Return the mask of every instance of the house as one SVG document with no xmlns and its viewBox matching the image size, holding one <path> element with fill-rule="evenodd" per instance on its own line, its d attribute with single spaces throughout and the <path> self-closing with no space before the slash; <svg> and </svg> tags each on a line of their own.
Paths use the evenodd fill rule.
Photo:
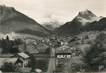
<svg viewBox="0 0 106 73">
<path fill-rule="evenodd" d="M 27 66 L 30 59 L 29 58 L 30 56 L 25 53 L 21 52 L 23 53 L 18 53 L 14 56 L 18 58 L 16 62 L 16 65 L 23 67 L 23 68 Z"/>
<path fill-rule="evenodd" d="M 56 53 L 71 53 L 71 50 L 69 46 L 68 45 L 65 45 L 61 46 L 56 49 Z"/>
</svg>

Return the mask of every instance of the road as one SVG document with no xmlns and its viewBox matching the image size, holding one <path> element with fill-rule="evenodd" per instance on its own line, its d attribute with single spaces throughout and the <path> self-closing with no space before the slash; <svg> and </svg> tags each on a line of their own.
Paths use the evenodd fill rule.
<svg viewBox="0 0 106 73">
<path fill-rule="evenodd" d="M 51 57 L 49 61 L 49 64 L 47 73 L 53 73 L 53 72 L 55 69 L 55 57 L 54 59 L 55 55 L 55 49 L 52 48 L 51 55 Z"/>
</svg>

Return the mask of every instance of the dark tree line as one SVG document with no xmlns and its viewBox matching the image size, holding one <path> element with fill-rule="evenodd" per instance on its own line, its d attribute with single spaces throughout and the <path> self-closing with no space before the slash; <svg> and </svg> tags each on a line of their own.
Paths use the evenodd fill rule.
<svg viewBox="0 0 106 73">
<path fill-rule="evenodd" d="M 84 58 L 85 60 L 84 61 L 87 65 L 87 71 L 93 71 L 93 72 L 97 71 L 101 71 L 105 69 L 106 67 L 106 57 L 105 59 L 106 55 L 106 34 L 102 33 L 98 35 L 95 41 L 95 45 L 94 43 L 88 52 L 87 52 Z M 101 66 L 101 70 L 100 68 Z"/>
<path fill-rule="evenodd" d="M 18 53 L 19 51 L 19 45 L 23 43 L 24 42 L 20 39 L 10 40 L 8 36 L 6 36 L 6 39 L 3 39 L 3 37 L 0 41 L 0 46 L 2 49 L 2 53 L 6 53 L 4 54 L 11 53 Z"/>
</svg>

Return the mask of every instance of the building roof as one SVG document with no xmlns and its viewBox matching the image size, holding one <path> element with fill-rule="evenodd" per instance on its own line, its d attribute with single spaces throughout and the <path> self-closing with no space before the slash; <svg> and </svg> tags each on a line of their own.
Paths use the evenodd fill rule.
<svg viewBox="0 0 106 73">
<path fill-rule="evenodd" d="M 19 57 L 20 55 L 21 57 L 27 59 L 25 58 L 29 58 L 30 57 L 26 54 L 22 52 L 23 53 L 18 53 Z"/>
<path fill-rule="evenodd" d="M 64 46 L 60 46 L 57 50 L 56 48 L 56 53 L 70 53 L 71 51 L 70 47 L 66 45 L 62 45 Z"/>
</svg>

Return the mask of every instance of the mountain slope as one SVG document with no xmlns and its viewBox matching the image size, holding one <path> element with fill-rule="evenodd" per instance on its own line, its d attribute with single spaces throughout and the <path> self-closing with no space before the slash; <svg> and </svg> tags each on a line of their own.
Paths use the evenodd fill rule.
<svg viewBox="0 0 106 73">
<path fill-rule="evenodd" d="M 95 21 L 91 23 L 90 23 L 83 27 L 85 31 L 101 31 L 106 29 L 106 18 L 105 17 L 99 20 L 100 21 Z"/>
<path fill-rule="evenodd" d="M 82 28 L 82 27 L 81 23 L 76 21 L 76 19 L 72 20 L 74 21 L 68 22 L 60 27 L 56 29 L 56 33 L 59 35 L 64 35 L 62 36 L 67 35 L 68 37 L 68 35 L 80 33 L 80 31 Z"/>
<path fill-rule="evenodd" d="M 29 34 L 40 36 L 45 36 L 49 34 L 49 31 L 38 23 L 32 19 L 25 15 L 17 11 L 13 8 L 12 7 L 0 6 L 0 32 L 2 33 L 6 33 L 15 32 Z"/>
<path fill-rule="evenodd" d="M 56 29 L 56 33 L 59 35 L 64 35 L 62 36 L 71 35 L 77 34 L 81 32 L 86 31 L 86 29 L 92 28 L 91 27 L 91 23 L 93 28 L 94 27 L 92 23 L 97 22 L 98 22 L 102 19 L 99 17 L 98 17 L 90 11 L 88 10 L 84 11 L 82 11 L 78 13 L 78 14 L 72 21 L 68 22 L 65 24 Z M 95 27 L 97 26 L 96 24 Z M 88 28 L 88 26 L 89 26 L 89 27 Z"/>
</svg>

